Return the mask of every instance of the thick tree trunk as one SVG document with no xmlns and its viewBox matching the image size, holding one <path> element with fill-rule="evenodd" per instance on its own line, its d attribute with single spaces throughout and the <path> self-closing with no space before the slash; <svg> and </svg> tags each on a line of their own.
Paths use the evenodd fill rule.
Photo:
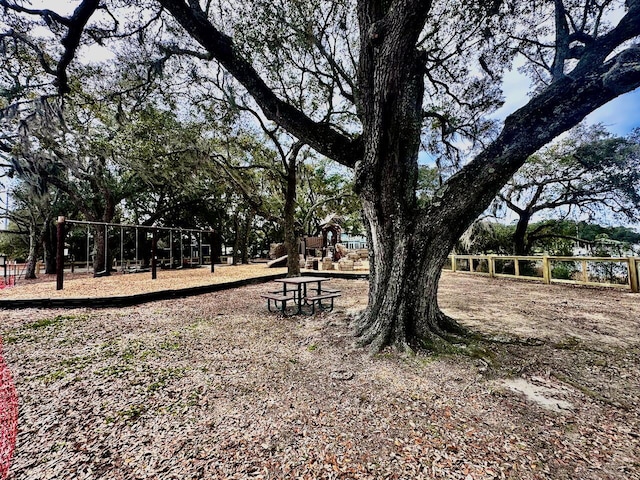
<svg viewBox="0 0 640 480">
<path fill-rule="evenodd" d="M 45 271 L 46 274 L 52 274 L 56 273 L 56 232 L 52 221 L 47 221 L 44 233 L 42 239 L 42 245 L 44 257 Z"/>
<path fill-rule="evenodd" d="M 256 214 L 252 211 L 248 211 L 246 215 L 243 227 L 242 239 L 241 246 L 241 260 L 243 264 L 249 264 L 249 240 L 253 223 Z"/>
<path fill-rule="evenodd" d="M 237 265 L 239 257 L 240 243 L 241 242 L 240 238 L 241 234 L 240 232 L 241 228 L 241 224 L 238 212 L 234 216 L 234 226 L 235 228 L 233 245 L 232 264 Z"/>
<path fill-rule="evenodd" d="M 29 251 L 26 263 L 24 277 L 26 279 L 36 279 L 36 273 L 35 273 L 37 261 L 38 239 L 38 235 L 35 228 L 31 227 L 29 234 Z"/>
<path fill-rule="evenodd" d="M 368 306 L 357 321 L 356 332 L 362 344 L 371 346 L 374 351 L 392 345 L 403 350 L 420 348 L 443 349 L 450 347 L 448 340 L 454 335 L 463 333 L 463 329 L 440 312 L 437 302 L 438 281 L 447 256 L 457 238 L 448 225 L 423 219 L 426 212 L 419 209 L 415 192 L 418 174 L 417 162 L 422 124 L 422 104 L 424 89 L 422 54 L 416 49 L 414 39 L 401 33 L 412 21 L 410 12 L 403 12 L 407 16 L 385 17 L 385 22 L 395 21 L 399 24 L 380 32 L 365 31 L 371 42 L 361 51 L 359 81 L 362 86 L 359 110 L 363 123 L 364 159 L 356 165 L 356 189 L 363 203 L 364 217 L 367 223 L 370 249 L 370 282 Z M 362 2 L 359 13 L 361 26 L 368 25 L 375 29 L 380 12 L 371 4 Z"/>
<path fill-rule="evenodd" d="M 529 248 L 527 240 L 527 230 L 531 216 L 531 215 L 524 211 L 522 212 L 519 217 L 513 237 L 513 251 L 514 255 L 527 255 Z"/>
<path fill-rule="evenodd" d="M 99 225 L 94 228 L 94 251 L 93 266 L 94 274 L 109 275 L 110 273 L 110 268 L 108 268 L 108 258 L 105 263 L 105 249 L 107 248 L 105 231 L 104 226 Z"/>
<path fill-rule="evenodd" d="M 284 241 L 287 253 L 287 276 L 294 277 L 300 275 L 300 264 L 297 239 L 295 231 L 295 214 L 297 177 L 296 174 L 296 159 L 293 155 L 288 162 L 286 187 L 284 193 L 285 198 L 284 213 Z"/>
<path fill-rule="evenodd" d="M 392 236 L 371 235 L 371 269 L 368 307 L 357 320 L 356 333 L 362 345 L 370 345 L 375 352 L 388 345 L 404 350 L 424 349 L 445 351 L 450 348 L 450 341 L 464 334 L 465 330 L 439 310 L 437 299 L 438 282 L 449 251 L 449 243 L 440 241 L 437 235 L 428 239 L 410 227 L 403 231 L 395 229 Z M 375 219 L 375 210 L 370 205 L 365 207 L 365 213 L 373 234 L 381 225 Z"/>
</svg>

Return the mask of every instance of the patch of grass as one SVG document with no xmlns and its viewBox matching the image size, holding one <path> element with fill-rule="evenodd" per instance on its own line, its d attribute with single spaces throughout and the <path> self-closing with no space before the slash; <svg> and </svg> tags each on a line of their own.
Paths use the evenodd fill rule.
<svg viewBox="0 0 640 480">
<path fill-rule="evenodd" d="M 558 349 L 571 350 L 575 350 L 579 348 L 582 342 L 577 338 L 572 336 L 570 336 L 554 344 L 553 346 Z"/>
<path fill-rule="evenodd" d="M 123 374 L 132 370 L 131 366 L 127 365 L 112 365 L 110 366 L 104 367 L 96 371 L 95 374 L 99 376 L 108 377 L 108 376 L 119 377 Z"/>
<path fill-rule="evenodd" d="M 131 340 L 120 353 L 119 357 L 123 360 L 128 361 L 132 360 L 142 352 L 147 350 L 146 346 L 143 341 L 137 340 Z"/>
<path fill-rule="evenodd" d="M 149 392 L 154 392 L 166 386 L 166 379 L 159 379 L 154 382 L 148 385 L 147 390 Z"/>
<path fill-rule="evenodd" d="M 149 357 L 157 357 L 159 356 L 158 352 L 154 349 L 150 348 L 151 349 L 146 349 L 141 352 L 140 351 L 139 357 L 141 360 L 145 360 Z"/>
<path fill-rule="evenodd" d="M 155 381 L 147 386 L 147 392 L 154 392 L 166 386 L 167 383 L 171 380 L 181 378 L 185 375 L 185 368 L 167 368 L 165 369 L 160 369 L 155 377 Z"/>
<path fill-rule="evenodd" d="M 105 358 L 109 358 L 114 356 L 117 355 L 116 342 L 115 340 L 110 340 L 101 344 L 100 344 L 98 348 L 99 348 L 101 352 L 101 356 Z"/>
<path fill-rule="evenodd" d="M 84 320 L 89 317 L 86 315 L 59 315 L 53 318 L 49 318 L 41 319 L 31 323 L 25 324 L 24 329 L 35 329 L 46 328 L 52 326 L 57 326 L 61 324 L 66 321 L 75 320 Z"/>
<path fill-rule="evenodd" d="M 58 441 L 52 446 L 51 450 L 52 452 L 56 452 L 61 451 L 67 446 L 67 442 L 62 441 Z"/>
<path fill-rule="evenodd" d="M 318 349 L 318 345 L 316 344 L 310 344 L 309 346 L 308 344 L 307 350 L 310 352 L 316 351 Z"/>
<path fill-rule="evenodd" d="M 33 334 L 18 333 L 14 334 L 6 333 L 2 335 L 3 339 L 3 343 L 8 344 L 13 344 L 18 343 L 22 341 L 29 341 L 37 339 Z"/>
<path fill-rule="evenodd" d="M 110 340 L 100 345 L 101 355 L 104 358 L 119 357 L 126 362 L 130 362 L 136 359 L 141 359 L 143 360 L 150 356 L 157 356 L 157 352 L 154 348 L 150 348 L 143 342 L 139 340 L 134 340 L 129 342 L 121 348 L 116 340 Z"/>
<path fill-rule="evenodd" d="M 117 412 L 118 417 L 120 417 L 128 421 L 135 421 L 147 411 L 148 407 L 143 404 L 135 404 L 130 407 L 124 410 Z"/>
<path fill-rule="evenodd" d="M 58 363 L 58 369 L 54 371 L 35 377 L 48 385 L 65 377 L 66 375 L 74 373 L 85 368 L 93 363 L 96 359 L 96 357 L 92 355 L 87 355 L 83 356 L 76 356 L 64 359 Z"/>
<path fill-rule="evenodd" d="M 199 404 L 200 400 L 202 397 L 202 389 L 203 388 L 199 387 L 198 388 L 192 391 L 187 398 L 186 406 L 195 406 Z"/>
<path fill-rule="evenodd" d="M 169 340 L 165 340 L 160 344 L 160 348 L 164 350 L 168 350 L 173 351 L 179 350 L 181 348 L 181 344 L 178 342 L 173 342 Z"/>
<path fill-rule="evenodd" d="M 95 356 L 91 355 L 86 355 L 84 356 L 77 356 L 68 358 L 61 361 L 60 365 L 66 368 L 71 371 L 76 371 L 84 368 L 92 364 L 95 360 Z"/>
<path fill-rule="evenodd" d="M 43 335 L 39 330 L 44 330 L 50 327 L 56 327 L 61 325 L 66 322 L 71 321 L 86 320 L 89 315 L 59 315 L 52 318 L 45 318 L 34 321 L 13 329 L 8 330 L 2 333 L 4 343 L 9 344 L 13 344 L 25 341 L 35 341 L 40 339 Z"/>
<path fill-rule="evenodd" d="M 190 408 L 198 406 L 203 396 L 204 390 L 203 386 L 199 386 L 190 391 L 186 397 L 182 394 L 178 400 L 172 403 L 162 405 L 157 409 L 157 413 L 163 415 L 172 415 L 183 416 L 187 414 Z"/>
<path fill-rule="evenodd" d="M 46 328 L 46 327 L 59 325 L 63 320 L 59 317 L 53 317 L 55 318 L 41 319 L 31 323 L 25 324 L 25 328 L 29 329 L 33 329 Z"/>
<path fill-rule="evenodd" d="M 67 372 L 63 369 L 59 369 L 50 373 L 36 377 L 39 379 L 46 385 L 53 383 L 58 380 L 64 378 Z"/>
</svg>

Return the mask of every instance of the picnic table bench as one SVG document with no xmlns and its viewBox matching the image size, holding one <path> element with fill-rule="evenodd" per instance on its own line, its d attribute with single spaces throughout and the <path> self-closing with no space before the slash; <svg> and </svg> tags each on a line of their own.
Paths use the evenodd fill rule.
<svg viewBox="0 0 640 480">
<path fill-rule="evenodd" d="M 326 277 L 293 277 L 289 278 L 277 279 L 274 281 L 282 284 L 282 289 L 269 292 L 261 295 L 261 297 L 267 299 L 267 306 L 269 311 L 273 313 L 272 304 L 276 311 L 280 311 L 283 315 L 288 316 L 304 313 L 307 306 L 309 314 L 314 315 L 316 310 L 332 311 L 334 307 L 334 299 L 341 295 L 340 291 L 334 289 L 322 288 L 322 283 L 330 279 Z M 294 307 L 291 313 L 288 309 L 288 302 Z M 308 287 L 308 285 L 315 283 L 316 287 Z"/>
</svg>

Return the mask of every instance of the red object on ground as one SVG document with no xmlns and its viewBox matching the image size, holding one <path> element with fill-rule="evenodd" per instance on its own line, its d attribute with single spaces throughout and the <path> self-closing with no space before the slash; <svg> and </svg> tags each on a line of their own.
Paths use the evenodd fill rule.
<svg viewBox="0 0 640 480">
<path fill-rule="evenodd" d="M 17 432 L 18 408 L 17 396 L 15 387 L 11 373 L 4 361 L 2 354 L 2 340 L 0 337 L 0 479 L 5 479 L 8 474 L 11 460 L 14 452 Z"/>
</svg>

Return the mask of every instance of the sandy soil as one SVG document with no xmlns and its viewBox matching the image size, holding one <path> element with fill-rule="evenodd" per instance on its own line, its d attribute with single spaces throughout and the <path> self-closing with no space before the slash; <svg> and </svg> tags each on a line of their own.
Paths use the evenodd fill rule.
<svg viewBox="0 0 640 480">
<path fill-rule="evenodd" d="M 158 291 L 200 286 L 233 281 L 246 278 L 252 278 L 286 272 L 286 268 L 266 268 L 265 264 L 252 264 L 248 265 L 229 266 L 225 265 L 216 266 L 213 275 L 209 266 L 200 268 L 173 270 L 157 270 L 157 278 L 152 281 L 150 272 L 122 274 L 116 273 L 107 277 L 93 278 L 92 274 L 78 273 L 74 274 L 65 273 L 62 290 L 56 290 L 56 275 L 42 275 L 34 280 L 19 280 L 16 286 L 0 290 L 0 299 L 61 298 L 107 297 L 111 296 L 130 295 Z"/>
<path fill-rule="evenodd" d="M 366 305 L 367 281 L 333 279 L 330 284 L 343 292 L 333 313 L 285 318 L 267 312 L 259 294 L 273 287 L 265 284 L 184 299 L 163 301 L 122 309 L 36 310 L 0 311 L 0 331 L 4 339 L 5 358 L 13 372 L 20 398 L 20 430 L 11 479 L 363 478 L 530 479 L 640 479 L 640 296 L 621 291 L 537 284 L 444 273 L 439 300 L 443 310 L 485 337 L 473 348 L 459 346 L 459 353 L 443 356 L 397 354 L 390 351 L 373 356 L 353 343 L 348 314 Z"/>
</svg>

